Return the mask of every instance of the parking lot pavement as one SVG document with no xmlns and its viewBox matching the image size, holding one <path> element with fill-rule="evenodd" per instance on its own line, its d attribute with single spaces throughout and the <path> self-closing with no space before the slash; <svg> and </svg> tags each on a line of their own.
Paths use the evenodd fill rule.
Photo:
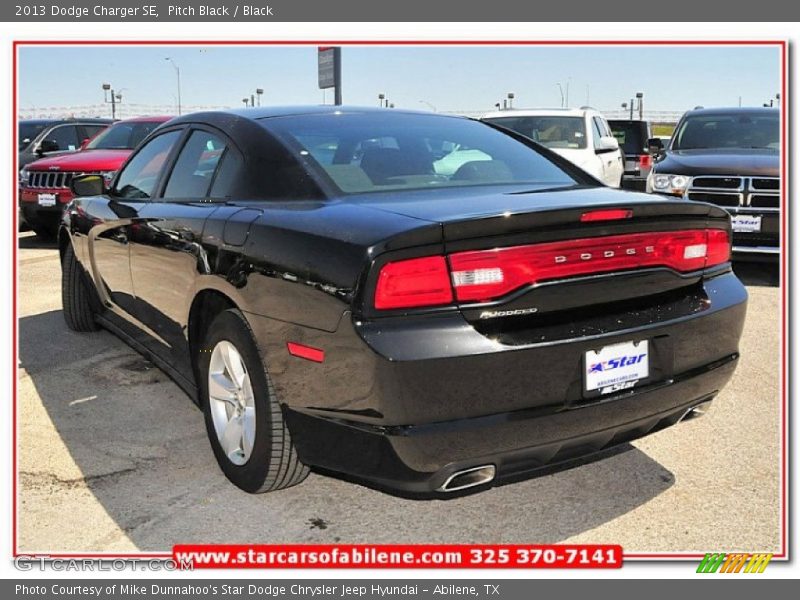
<svg viewBox="0 0 800 600">
<path fill-rule="evenodd" d="M 620 542 L 627 552 L 777 550 L 779 545 L 779 288 L 775 287 L 776 270 L 757 265 L 740 266 L 751 297 L 738 370 L 707 416 L 678 425 L 609 453 L 601 460 L 456 499 L 423 501 L 403 499 L 314 472 L 301 486 L 253 497 L 234 488 L 219 472 L 206 437 L 201 413 L 169 379 L 110 333 L 76 334 L 66 329 L 60 310 L 60 273 L 56 248 L 22 233 L 19 256 L 19 547 L 21 551 L 167 551 L 177 542 L 516 542 Z"/>
</svg>

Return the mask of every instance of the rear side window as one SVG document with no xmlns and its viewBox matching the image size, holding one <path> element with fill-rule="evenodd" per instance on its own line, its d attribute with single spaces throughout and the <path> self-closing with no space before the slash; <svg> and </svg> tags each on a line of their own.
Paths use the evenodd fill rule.
<svg viewBox="0 0 800 600">
<path fill-rule="evenodd" d="M 627 156 L 644 154 L 648 154 L 648 144 L 647 127 L 645 122 L 610 122 L 612 133 Z"/>
<path fill-rule="evenodd" d="M 202 198 L 207 197 L 218 165 L 227 148 L 226 142 L 218 136 L 206 131 L 196 130 L 190 136 L 180 153 L 170 176 L 164 194 L 164 198 Z"/>
<path fill-rule="evenodd" d="M 126 199 L 149 199 L 152 195 L 160 173 L 172 148 L 181 136 L 182 131 L 170 131 L 152 139 L 128 162 L 120 173 L 110 194 L 114 196 Z"/>
</svg>

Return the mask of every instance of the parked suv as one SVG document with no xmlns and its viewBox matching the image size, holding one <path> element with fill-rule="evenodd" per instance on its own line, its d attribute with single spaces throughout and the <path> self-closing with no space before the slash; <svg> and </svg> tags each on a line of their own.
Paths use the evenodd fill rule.
<svg viewBox="0 0 800 600">
<path fill-rule="evenodd" d="M 775 108 L 718 108 L 690 110 L 680 120 L 668 146 L 654 166 L 647 181 L 647 191 L 684 198 L 693 201 L 709 202 L 725 208 L 732 215 L 733 251 L 742 257 L 759 258 L 777 257 L 779 250 L 780 218 L 780 140 L 779 111 Z M 656 137 L 652 142 L 652 150 L 663 150 Z"/>
<path fill-rule="evenodd" d="M 18 168 L 21 169 L 28 164 L 43 157 L 58 153 L 74 152 L 80 149 L 82 144 L 95 136 L 112 123 L 111 119 L 34 119 L 18 121 Z"/>
<path fill-rule="evenodd" d="M 63 209 L 73 196 L 70 190 L 71 179 L 78 175 L 93 173 L 102 174 L 108 182 L 133 150 L 147 135 L 171 117 L 141 117 L 118 122 L 90 140 L 80 152 L 49 157 L 30 163 L 20 171 L 20 224 L 26 224 L 41 237 L 50 238 L 56 234 Z"/>
<path fill-rule="evenodd" d="M 650 123 L 643 120 L 635 120 L 622 119 L 620 120 L 608 120 L 609 125 L 623 152 L 625 162 L 622 188 L 640 191 L 644 191 L 646 187 L 646 181 L 653 164 L 653 157 L 649 149 L 649 141 L 652 136 Z"/>
<path fill-rule="evenodd" d="M 623 174 L 623 159 L 618 142 L 614 137 L 607 121 L 603 115 L 594 109 L 585 107 L 580 109 L 543 109 L 505 110 L 487 114 L 482 117 L 483 121 L 504 127 L 521 134 L 547 147 L 609 186 L 617 188 L 621 186 Z"/>
</svg>

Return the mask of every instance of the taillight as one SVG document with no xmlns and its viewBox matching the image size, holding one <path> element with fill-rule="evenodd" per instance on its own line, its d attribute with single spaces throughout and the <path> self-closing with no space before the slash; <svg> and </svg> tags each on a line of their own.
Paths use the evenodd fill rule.
<svg viewBox="0 0 800 600">
<path fill-rule="evenodd" d="M 390 262 L 383 266 L 379 274 L 375 295 L 375 308 L 380 309 L 392 309 L 444 305 L 451 303 L 453 299 L 450 277 L 445 258 L 441 255 Z"/>
<path fill-rule="evenodd" d="M 545 243 L 488 250 L 460 252 L 449 256 L 456 299 L 462 302 L 485 302 L 501 297 L 522 287 L 540 282 L 578 276 L 649 267 L 664 266 L 680 272 L 690 272 L 727 261 L 730 250 L 727 232 L 723 230 L 691 230 L 685 231 L 639 233 Z"/>
<path fill-rule="evenodd" d="M 639 155 L 639 165 L 640 169 L 643 168 L 650 168 L 652 165 L 652 156 L 649 154 Z"/>
<path fill-rule="evenodd" d="M 727 231 L 715 229 L 638 233 L 561 241 L 475 251 L 457 252 L 446 257 L 436 256 L 410 259 L 387 263 L 380 270 L 375 295 L 375 309 L 419 308 L 446 305 L 453 302 L 453 289 L 456 301 L 476 303 L 494 300 L 523 287 L 541 282 L 579 276 L 650 267 L 667 267 L 679 272 L 692 272 L 726 262 L 730 259 L 730 243 Z"/>
</svg>

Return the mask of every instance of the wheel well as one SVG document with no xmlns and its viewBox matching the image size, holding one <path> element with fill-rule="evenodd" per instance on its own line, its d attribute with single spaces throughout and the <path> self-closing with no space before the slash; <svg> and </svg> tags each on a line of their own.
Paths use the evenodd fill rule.
<svg viewBox="0 0 800 600">
<path fill-rule="evenodd" d="M 215 290 L 203 290 L 194 298 L 189 312 L 188 327 L 188 334 L 189 346 L 195 371 L 197 366 L 196 358 L 202 344 L 205 331 L 217 315 L 230 308 L 236 308 L 236 304 L 224 294 Z"/>
</svg>

